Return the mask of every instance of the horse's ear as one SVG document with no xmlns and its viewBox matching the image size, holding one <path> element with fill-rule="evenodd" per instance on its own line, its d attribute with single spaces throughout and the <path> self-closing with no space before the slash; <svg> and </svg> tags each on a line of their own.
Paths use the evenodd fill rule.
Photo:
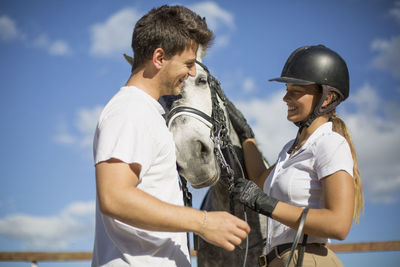
<svg viewBox="0 0 400 267">
<path fill-rule="evenodd" d="M 133 58 L 124 53 L 123 55 L 127 62 L 132 66 L 133 66 Z"/>
<path fill-rule="evenodd" d="M 199 45 L 197 50 L 196 59 L 200 62 L 202 62 L 202 58 L 206 55 L 206 48 L 201 45 Z"/>
</svg>

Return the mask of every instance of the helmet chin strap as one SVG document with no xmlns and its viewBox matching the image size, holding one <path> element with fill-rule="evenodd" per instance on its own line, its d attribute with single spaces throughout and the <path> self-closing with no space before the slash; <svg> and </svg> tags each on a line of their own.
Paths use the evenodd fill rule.
<svg viewBox="0 0 400 267">
<path fill-rule="evenodd" d="M 335 109 L 338 104 L 342 101 L 343 97 L 343 95 L 335 88 L 329 86 L 323 85 L 321 85 L 322 89 L 322 94 L 320 99 L 314 110 L 305 121 L 297 122 L 294 123 L 299 129 L 296 136 L 295 140 L 291 147 L 288 151 L 288 154 L 291 154 L 298 144 L 299 142 L 300 135 L 302 131 L 304 128 L 308 128 L 317 117 L 324 115 L 330 112 Z M 327 105 L 323 108 L 323 103 L 328 96 L 330 92 L 334 92 L 338 93 L 339 97 L 336 99 L 332 101 Z"/>
<path fill-rule="evenodd" d="M 299 128 L 295 140 L 291 147 L 288 151 L 288 154 L 291 154 L 298 144 L 299 142 L 300 135 L 302 131 L 304 128 L 308 128 L 317 117 L 315 113 L 314 111 L 308 118 L 306 121 L 298 122 L 293 123 Z"/>
</svg>

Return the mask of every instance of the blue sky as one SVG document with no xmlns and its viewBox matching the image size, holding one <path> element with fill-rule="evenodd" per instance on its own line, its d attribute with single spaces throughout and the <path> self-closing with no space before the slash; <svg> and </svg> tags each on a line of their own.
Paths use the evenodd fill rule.
<svg viewBox="0 0 400 267">
<path fill-rule="evenodd" d="M 350 73 L 350 97 L 337 110 L 347 123 L 357 149 L 363 182 L 366 207 L 359 225 L 354 225 L 345 242 L 400 240 L 399 224 L 400 180 L 400 1 L 378 0 L 315 0 L 243 1 L 132 1 L 124 0 L 72 1 L 28 0 L 10 1 L 2 0 L 0 4 L 0 115 L 2 126 L 0 145 L 3 151 L 0 156 L 0 251 L 91 251 L 93 242 L 95 183 L 91 144 L 95 125 L 100 111 L 109 99 L 129 77 L 130 68 L 122 56 L 123 52 L 131 55 L 130 42 L 134 22 L 151 8 L 165 4 L 184 4 L 206 17 L 209 25 L 215 32 L 216 38 L 203 61 L 220 81 L 228 97 L 239 106 L 252 125 L 261 148 L 268 160 L 274 162 L 283 145 L 296 134 L 296 127 L 286 121 L 286 108 L 283 102 L 283 84 L 266 82 L 270 78 L 279 76 L 284 63 L 291 52 L 299 46 L 314 44 L 324 44 L 336 51 L 347 61 Z M 400 252 L 338 254 L 346 266 L 397 266 L 400 261 Z M 205 190 L 194 191 L 196 207 L 200 202 Z M 29 266 L 28 263 L 0 263 L 0 266 Z M 89 266 L 89 262 L 82 262 L 80 266 Z M 58 266 L 70 266 L 59 262 Z"/>
</svg>

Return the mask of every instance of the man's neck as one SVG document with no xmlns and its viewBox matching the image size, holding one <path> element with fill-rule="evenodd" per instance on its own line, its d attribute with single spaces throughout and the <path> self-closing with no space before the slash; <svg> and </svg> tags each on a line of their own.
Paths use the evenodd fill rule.
<svg viewBox="0 0 400 267">
<path fill-rule="evenodd" d="M 158 101 L 160 97 L 160 92 L 156 78 L 156 76 L 148 73 L 147 74 L 144 68 L 133 72 L 132 73 L 125 85 L 126 86 L 134 86 L 141 90 L 145 92 Z"/>
</svg>

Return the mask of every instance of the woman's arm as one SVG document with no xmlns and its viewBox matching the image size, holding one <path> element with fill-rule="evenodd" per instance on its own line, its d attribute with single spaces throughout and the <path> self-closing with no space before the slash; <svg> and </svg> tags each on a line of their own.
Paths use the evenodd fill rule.
<svg viewBox="0 0 400 267">
<path fill-rule="evenodd" d="M 311 235 L 326 238 L 332 238 L 341 240 L 345 239 L 350 230 L 353 215 L 354 203 L 354 186 L 352 178 L 346 171 L 338 171 L 333 174 L 321 179 L 325 204 L 325 209 L 310 209 L 304 227 L 303 232 Z M 272 213 L 272 218 L 292 228 L 297 229 L 303 208 L 290 205 L 279 201 Z"/>
<path fill-rule="evenodd" d="M 258 185 L 262 189 L 265 181 L 271 171 L 275 165 L 272 166 L 267 169 L 265 165 L 264 160 L 262 155 L 259 151 L 256 142 L 254 138 L 249 138 L 244 141 L 242 145 L 245 164 L 247 173 L 250 179 Z"/>
</svg>

